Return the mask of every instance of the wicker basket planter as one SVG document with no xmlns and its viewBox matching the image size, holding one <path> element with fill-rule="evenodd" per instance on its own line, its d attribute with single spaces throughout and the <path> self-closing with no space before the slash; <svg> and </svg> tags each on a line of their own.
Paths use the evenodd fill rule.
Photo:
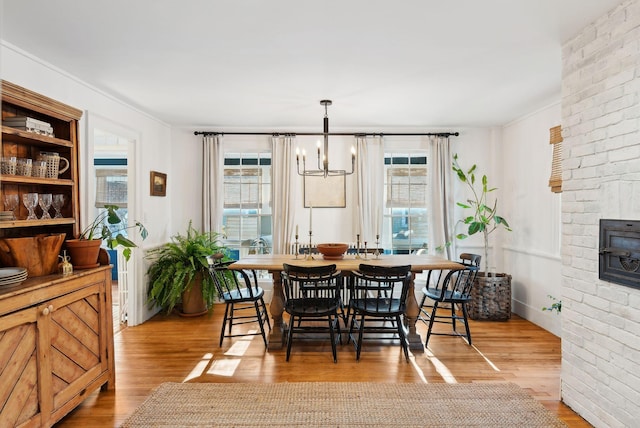
<svg viewBox="0 0 640 428">
<path fill-rule="evenodd" d="M 504 321 L 511 319 L 511 275 L 505 274 L 498 274 L 492 277 L 486 277 L 484 272 L 480 272 L 477 277 L 472 290 L 472 299 L 467 305 L 470 318 L 474 320 L 481 320 Z"/>
</svg>

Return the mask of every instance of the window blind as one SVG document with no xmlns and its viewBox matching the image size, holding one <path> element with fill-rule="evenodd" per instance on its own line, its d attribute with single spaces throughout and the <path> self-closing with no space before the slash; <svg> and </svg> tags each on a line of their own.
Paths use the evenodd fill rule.
<svg viewBox="0 0 640 428">
<path fill-rule="evenodd" d="M 414 167 L 410 168 L 402 167 L 396 167 L 387 169 L 387 194 L 386 207 L 426 207 L 427 175 L 427 167 Z"/>
<path fill-rule="evenodd" d="M 232 208 L 255 209 L 260 208 L 261 196 L 262 172 L 260 168 L 245 168 L 241 169 L 233 168 L 225 168 L 224 173 L 224 195 L 225 199 L 224 204 L 224 208 Z"/>
<path fill-rule="evenodd" d="M 96 192 L 95 207 L 102 208 L 106 205 L 116 205 L 121 208 L 126 208 L 128 199 L 127 186 L 127 170 L 122 168 L 100 168 L 96 170 Z"/>
<path fill-rule="evenodd" d="M 562 193 L 562 143 L 563 139 L 560 125 L 550 129 L 550 142 L 553 146 L 551 176 L 549 182 L 549 186 L 551 187 L 551 191 L 555 193 Z"/>
</svg>

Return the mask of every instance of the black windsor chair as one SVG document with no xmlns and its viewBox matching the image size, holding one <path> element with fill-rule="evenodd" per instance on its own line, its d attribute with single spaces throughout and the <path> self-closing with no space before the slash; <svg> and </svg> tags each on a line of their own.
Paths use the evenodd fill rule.
<svg viewBox="0 0 640 428">
<path fill-rule="evenodd" d="M 472 264 L 465 264 L 464 268 L 447 271 L 429 271 L 426 284 L 422 291 L 424 295 L 421 306 L 421 314 L 420 319 L 428 325 L 428 329 L 425 343 L 427 347 L 431 335 L 459 336 L 465 338 L 468 344 L 472 343 L 468 320 L 467 304 L 471 299 L 471 290 L 479 268 Z M 452 332 L 433 331 L 434 323 L 447 323 L 452 325 Z M 466 333 L 462 334 L 457 331 L 456 321 L 462 322 Z M 427 298 L 434 301 L 429 314 L 424 304 Z M 456 304 L 461 307 L 462 317 L 456 312 Z M 443 303 L 448 304 L 449 308 L 438 306 Z M 477 260 L 479 264 L 479 255 Z M 437 313 L 440 308 L 441 312 Z"/>
<path fill-rule="evenodd" d="M 284 304 L 284 309 L 290 316 L 288 327 L 286 361 L 289 361 L 294 334 L 307 333 L 329 332 L 334 362 L 337 362 L 336 342 L 340 339 L 340 327 L 338 317 L 338 312 L 340 308 L 340 292 L 343 280 L 342 272 L 336 269 L 336 264 L 322 266 L 306 267 L 290 265 L 283 263 L 282 282 L 285 299 Z"/>
<path fill-rule="evenodd" d="M 229 338 L 234 337 L 261 335 L 266 348 L 268 344 L 264 327 L 265 321 L 270 331 L 271 327 L 264 299 L 264 290 L 258 286 L 257 277 L 255 270 L 251 270 L 253 281 L 245 270 L 234 270 L 227 268 L 233 261 L 218 263 L 214 263 L 213 259 L 209 259 L 209 272 L 213 279 L 219 296 L 226 304 L 219 345 L 221 346 L 225 337 Z M 232 333 L 233 326 L 249 323 L 258 323 L 259 331 L 251 330 L 241 333 Z M 228 333 L 225 332 L 228 324 Z"/>
<path fill-rule="evenodd" d="M 365 264 L 360 264 L 358 270 L 353 272 L 350 284 L 349 314 L 350 318 L 349 339 L 354 341 L 356 352 L 356 360 L 360 359 L 365 329 L 369 333 L 390 333 L 397 334 L 407 362 L 409 361 L 408 346 L 402 318 L 406 308 L 406 299 L 411 279 L 411 265 L 402 266 L 384 267 Z M 357 340 L 353 339 L 353 332 L 355 328 L 359 329 Z M 386 324 L 391 320 L 391 325 Z"/>
</svg>

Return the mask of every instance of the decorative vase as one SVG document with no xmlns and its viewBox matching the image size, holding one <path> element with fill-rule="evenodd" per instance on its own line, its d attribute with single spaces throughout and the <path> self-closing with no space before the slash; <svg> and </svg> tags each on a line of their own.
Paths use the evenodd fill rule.
<svg viewBox="0 0 640 428">
<path fill-rule="evenodd" d="M 102 241 L 101 239 L 86 240 L 72 239 L 66 241 L 66 247 L 71 260 L 74 270 L 95 268 L 99 266 L 98 258 L 100 253 L 100 248 Z"/>
<path fill-rule="evenodd" d="M 193 316 L 199 316 L 205 314 L 208 310 L 208 309 L 204 300 L 202 289 L 203 274 L 199 271 L 192 280 L 192 284 L 182 293 L 182 302 L 181 309 L 179 312 L 180 315 L 188 317 Z"/>
</svg>

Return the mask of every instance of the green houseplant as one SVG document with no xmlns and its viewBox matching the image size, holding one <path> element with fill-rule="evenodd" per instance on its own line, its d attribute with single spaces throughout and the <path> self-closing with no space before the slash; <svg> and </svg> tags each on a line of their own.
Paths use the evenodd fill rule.
<svg viewBox="0 0 640 428">
<path fill-rule="evenodd" d="M 492 204 L 489 200 L 489 194 L 497 189 L 488 186 L 488 180 L 486 175 L 482 175 L 480 188 L 476 188 L 476 178 L 475 174 L 477 167 L 475 164 L 465 172 L 460 166 L 458 162 L 458 155 L 454 153 L 453 162 L 453 169 L 461 182 L 466 184 L 473 196 L 464 202 L 457 202 L 457 205 L 465 209 L 471 209 L 471 215 L 466 216 L 461 222 L 468 226 L 467 233 L 460 233 L 455 236 L 459 239 L 464 239 L 477 233 L 482 233 L 484 246 L 484 260 L 485 272 L 489 272 L 489 235 L 499 227 L 503 227 L 505 230 L 512 231 L 507 220 L 497 214 L 497 197 Z"/>
<path fill-rule="evenodd" d="M 457 206 L 472 211 L 456 224 L 463 223 L 467 228 L 465 233 L 456 234 L 456 239 L 465 239 L 473 234 L 481 233 L 483 238 L 484 272 L 479 272 L 472 290 L 472 301 L 468 304 L 469 316 L 473 319 L 505 320 L 511 318 L 511 276 L 505 273 L 495 274 L 490 274 L 489 251 L 489 235 L 500 227 L 511 232 L 509 224 L 505 218 L 497 214 L 498 203 L 497 198 L 490 202 L 490 196 L 496 189 L 489 186 L 487 176 L 483 174 L 478 184 L 476 180 L 477 165 L 473 164 L 468 170 L 464 170 L 458 163 L 458 155 L 454 153 L 452 167 L 459 180 L 467 186 L 472 196 L 463 202 L 457 202 Z"/>
<path fill-rule="evenodd" d="M 103 241 L 109 249 L 115 249 L 119 247 L 123 247 L 123 257 L 128 261 L 131 255 L 131 249 L 137 246 L 134 242 L 119 232 L 129 229 L 137 229 L 143 240 L 148 236 L 148 232 L 145 226 L 137 220 L 133 226 L 127 226 L 123 219 L 116 211 L 120 208 L 116 205 L 105 205 L 105 210 L 100 212 L 96 217 L 80 234 L 77 239 L 66 240 L 66 246 L 70 255 L 72 262 L 76 268 L 90 267 L 97 264 L 100 247 Z"/>
<path fill-rule="evenodd" d="M 147 258 L 152 262 L 147 272 L 149 278 L 148 305 L 160 307 L 164 312 L 169 313 L 180 304 L 183 314 L 199 314 L 211 308 L 217 296 L 215 285 L 207 272 L 209 267 L 207 257 L 216 254 L 223 254 L 223 260 L 229 260 L 228 251 L 219 241 L 222 236 L 216 232 L 201 232 L 195 229 L 190 221 L 186 235 L 178 234 L 172 237 L 170 242 L 149 251 Z"/>
</svg>

